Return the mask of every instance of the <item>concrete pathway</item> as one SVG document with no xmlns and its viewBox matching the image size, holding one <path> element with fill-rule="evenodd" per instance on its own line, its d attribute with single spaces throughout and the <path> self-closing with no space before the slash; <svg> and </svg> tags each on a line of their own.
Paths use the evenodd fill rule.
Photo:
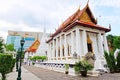
<svg viewBox="0 0 120 80">
<path fill-rule="evenodd" d="M 41 79 L 44 80 L 120 80 L 120 73 L 115 73 L 113 74 L 109 73 L 105 73 L 105 74 L 94 77 L 90 76 L 84 77 L 79 76 L 81 75 L 77 76 L 66 75 L 63 73 L 54 71 L 41 68 L 40 67 L 30 66 L 24 65 L 26 66 L 22 66 L 25 68 Z M 33 80 L 35 80 L 34 78 Z"/>
<path fill-rule="evenodd" d="M 22 80 L 42 80 L 40 79 L 29 71 L 27 70 L 23 67 L 21 68 L 22 70 L 22 74 L 21 72 L 22 77 L 21 75 Z M 9 73 L 7 76 L 7 80 L 17 80 L 18 72 L 17 73 L 15 69 L 14 68 L 13 72 Z"/>
</svg>

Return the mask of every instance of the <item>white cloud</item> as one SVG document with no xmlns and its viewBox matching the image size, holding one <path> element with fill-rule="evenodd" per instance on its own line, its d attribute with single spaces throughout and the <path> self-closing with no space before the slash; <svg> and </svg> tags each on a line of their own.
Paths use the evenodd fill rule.
<svg viewBox="0 0 120 80">
<path fill-rule="evenodd" d="M 39 32 L 42 31 L 44 26 L 46 27 L 49 32 L 53 33 L 55 29 L 56 28 L 65 20 L 71 15 L 78 9 L 79 5 L 81 5 L 81 9 L 85 6 L 88 0 L 58 0 L 37 0 L 0 0 L 0 36 L 2 36 L 1 33 L 3 33 L 7 35 L 7 31 L 9 30 L 30 31 L 35 31 Z M 96 15 L 95 17 L 102 15 L 102 16 L 100 19 L 101 22 L 100 22 L 103 26 L 110 23 L 115 24 L 115 21 L 120 21 L 120 19 L 117 17 L 120 17 L 119 15 L 117 15 L 111 14 L 114 12 L 109 12 L 105 11 L 103 12 L 104 9 L 107 9 L 107 7 L 111 7 L 116 9 L 116 12 L 113 13 L 119 14 L 120 12 L 119 10 L 118 12 L 116 8 L 118 8 L 120 7 L 119 2 L 120 4 L 120 0 L 89 0 L 89 4 L 91 9 L 92 10 L 94 15 Z M 109 16 L 105 15 L 106 13 L 109 14 L 113 15 L 114 16 Z M 98 7 L 102 7 L 102 10 L 98 10 Z"/>
<path fill-rule="evenodd" d="M 35 28 L 34 26 L 32 27 L 28 25 L 24 24 L 26 23 L 20 22 L 17 24 L 10 23 L 6 21 L 1 21 L 0 19 L 0 36 L 4 37 L 2 38 L 6 40 L 8 33 L 7 35 L 8 30 L 17 31 L 23 31 L 36 32 L 42 32 L 44 30 L 39 27 L 37 27 Z M 2 27 L 1 28 L 1 26 L 2 26 Z"/>
<path fill-rule="evenodd" d="M 89 3 L 90 1 L 91 6 L 95 7 L 99 6 L 103 6 L 106 7 L 104 6 L 109 7 L 120 7 L 119 3 L 120 5 L 120 0 L 96 0 L 98 1 L 94 0 L 90 0 Z"/>
</svg>

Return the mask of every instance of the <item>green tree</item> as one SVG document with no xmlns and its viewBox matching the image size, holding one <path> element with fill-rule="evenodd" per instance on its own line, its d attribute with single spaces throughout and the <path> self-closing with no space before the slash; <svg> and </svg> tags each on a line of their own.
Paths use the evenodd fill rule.
<svg viewBox="0 0 120 80">
<path fill-rule="evenodd" d="M 2 80 L 6 80 L 6 74 L 12 71 L 13 68 L 15 63 L 15 60 L 14 60 L 12 55 L 4 54 L 0 54 L 0 72 L 2 76 Z"/>
<path fill-rule="evenodd" d="M 3 40 L 0 36 L 0 53 L 4 53 L 4 45 Z"/>
<path fill-rule="evenodd" d="M 114 43 L 113 45 L 114 40 L 114 36 L 110 34 L 108 35 L 107 36 L 108 45 L 111 52 L 112 50 L 113 52 L 114 47 Z"/>
<path fill-rule="evenodd" d="M 109 68 L 111 73 L 117 71 L 118 69 L 116 64 L 116 60 L 114 56 L 114 53 L 112 52 L 109 53 L 105 51 L 104 54 L 108 67 Z"/>
<path fill-rule="evenodd" d="M 113 51 L 115 51 L 118 47 L 120 50 L 120 36 L 114 36 L 110 34 L 108 36 L 107 34 L 107 39 L 110 52 Z"/>
<path fill-rule="evenodd" d="M 118 52 L 117 59 L 117 65 L 119 72 L 120 70 L 120 52 Z"/>
<path fill-rule="evenodd" d="M 14 44 L 9 44 L 5 46 L 7 51 L 15 51 L 14 46 Z"/>
<path fill-rule="evenodd" d="M 115 51 L 116 48 L 120 49 L 120 36 L 115 36 L 113 41 L 114 49 Z"/>
</svg>

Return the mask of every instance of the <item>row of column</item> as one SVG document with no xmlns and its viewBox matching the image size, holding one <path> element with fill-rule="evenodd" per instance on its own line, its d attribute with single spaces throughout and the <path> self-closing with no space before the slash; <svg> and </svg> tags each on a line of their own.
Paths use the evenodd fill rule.
<svg viewBox="0 0 120 80">
<path fill-rule="evenodd" d="M 70 54 L 71 52 L 70 56 L 68 56 L 68 49 L 67 51 L 68 47 L 67 42 L 67 37 L 68 36 L 64 35 L 64 44 L 62 44 L 62 40 L 63 40 L 62 36 L 58 37 L 60 38 L 59 42 L 60 40 L 60 56 L 61 60 L 64 56 L 64 58 L 68 59 L 68 57 L 72 57 L 75 52 L 80 56 L 82 54 L 81 49 L 82 51 L 82 45 L 85 47 L 87 46 L 87 42 L 84 41 L 86 41 L 86 37 L 85 34 L 86 36 L 86 31 L 83 31 L 82 35 L 83 33 L 82 39 L 85 39 L 83 40 L 82 40 L 84 44 L 83 45 L 80 41 L 80 33 L 79 29 L 75 28 L 77 29 L 73 32 L 72 30 L 71 33 L 71 42 L 70 43 L 71 47 L 71 51 Z M 51 55 L 48 56 L 53 59 L 55 58 L 55 50 L 56 52 L 56 59 L 58 59 L 58 44 L 57 46 L 58 42 L 58 38 L 57 38 L 51 42 L 53 43 L 48 46 L 50 46 L 49 49 L 49 51 Z M 63 56 L 62 45 L 64 45 L 64 54 L 66 55 Z M 87 52 L 87 49 L 85 48 L 83 50 L 83 52 Z M 53 44 L 52 50 L 51 48 L 50 48 Z M 75 46 L 74 44 L 75 41 Z M 56 39 L 56 43 L 55 42 Z M 56 46 L 54 45 L 56 44 Z"/>
<path fill-rule="evenodd" d="M 81 31 L 77 28 L 76 27 L 75 32 L 71 31 L 71 43 L 70 41 L 71 45 L 70 43 L 71 47 L 71 52 L 70 56 L 72 57 L 72 56 L 76 51 L 77 55 L 79 55 L 81 57 L 85 55 L 88 51 L 87 46 L 87 36 L 86 32 L 87 34 L 86 30 L 83 30 Z M 102 36 L 100 32 L 97 37 L 98 37 L 98 42 L 97 40 L 98 44 L 98 54 L 103 55 L 105 49 L 108 53 L 109 52 L 108 47 L 107 40 L 104 32 L 103 37 L 103 41 L 101 37 Z M 59 36 L 59 40 L 60 42 L 59 41 L 60 47 L 60 59 L 64 58 L 63 57 L 65 58 L 68 59 L 68 52 L 67 47 L 68 49 L 67 42 L 67 37 L 68 36 L 64 35 L 64 43 L 62 43 L 63 38 L 61 37 L 63 36 Z M 56 38 L 56 42 L 53 38 L 52 44 L 49 44 L 50 48 L 49 46 L 49 54 L 48 52 L 49 56 L 50 61 L 52 57 L 53 60 L 55 57 L 57 61 L 59 57 L 58 54 L 58 38 Z M 64 56 L 63 55 L 62 46 L 63 44 L 64 46 Z M 104 43 L 104 48 L 103 46 Z M 50 47 L 53 46 L 52 48 Z M 56 58 L 55 56 L 56 53 Z M 80 36 L 81 34 L 81 38 Z M 74 43 L 75 41 L 75 45 Z M 56 43 L 56 47 L 55 45 Z"/>
</svg>

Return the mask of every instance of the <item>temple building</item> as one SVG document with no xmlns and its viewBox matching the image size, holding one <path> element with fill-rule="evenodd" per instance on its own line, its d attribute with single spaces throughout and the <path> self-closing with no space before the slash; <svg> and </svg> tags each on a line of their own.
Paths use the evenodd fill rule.
<svg viewBox="0 0 120 80">
<path fill-rule="evenodd" d="M 97 21 L 91 11 L 88 4 L 81 10 L 79 8 L 76 12 L 63 22 L 55 32 L 51 36 L 47 41 L 48 47 L 48 61 L 47 63 L 55 64 L 56 65 L 57 63 L 57 67 L 60 64 L 64 64 L 66 63 L 72 65 L 70 64 L 75 64 L 76 61 L 80 60 L 89 52 L 90 52 L 95 55 L 95 63 L 94 68 L 97 69 L 104 69 L 104 65 L 106 64 L 103 54 L 104 56 L 104 51 L 105 51 L 109 52 L 108 47 L 107 41 L 106 38 L 106 33 L 110 31 L 112 29 L 110 28 L 105 28 L 99 25 L 97 25 Z"/>
<path fill-rule="evenodd" d="M 46 42 L 47 38 L 51 35 L 48 33 L 46 33 L 46 29 L 45 28 L 43 32 L 39 32 L 38 37 L 31 45 L 31 46 L 26 49 L 25 52 L 24 61 L 27 62 L 28 61 L 30 57 L 37 56 L 46 56 L 47 54 L 47 46 Z"/>
</svg>

